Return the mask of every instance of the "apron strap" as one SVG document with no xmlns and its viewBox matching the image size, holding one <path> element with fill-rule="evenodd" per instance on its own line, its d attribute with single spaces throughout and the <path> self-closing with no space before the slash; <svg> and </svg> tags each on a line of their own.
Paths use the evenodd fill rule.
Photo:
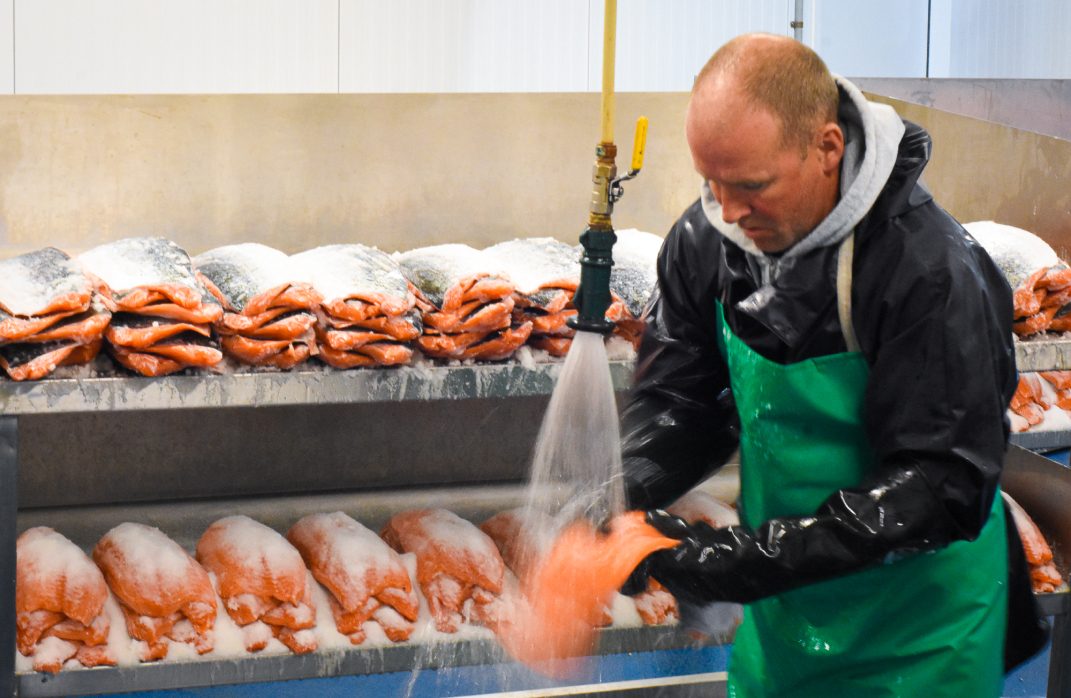
<svg viewBox="0 0 1071 698">
<path fill-rule="evenodd" d="M 854 254 L 854 229 L 840 245 L 838 254 L 836 286 L 839 318 L 842 334 L 844 338 L 849 352 L 859 352 L 860 348 L 851 319 L 851 300 L 852 270 Z"/>
</svg>

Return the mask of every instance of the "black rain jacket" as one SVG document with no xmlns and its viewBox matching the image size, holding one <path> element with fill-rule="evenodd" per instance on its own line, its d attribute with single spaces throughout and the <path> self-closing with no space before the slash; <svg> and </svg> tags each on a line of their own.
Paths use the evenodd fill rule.
<svg viewBox="0 0 1071 698">
<path fill-rule="evenodd" d="M 892 173 L 873 207 L 856 227 L 851 318 L 870 372 L 865 398 L 865 428 L 878 465 L 860 486 L 833 492 L 812 517 L 770 519 L 757 529 L 692 527 L 681 546 L 650 557 L 650 571 L 681 599 L 697 603 L 717 600 L 747 602 L 874 565 L 894 554 L 939 548 L 957 540 L 974 540 L 986 522 L 999 482 L 1009 431 L 1006 410 L 1017 383 L 1012 337 L 1012 294 L 1007 282 L 985 252 L 948 213 L 941 209 L 918 180 L 932 152 L 930 136 L 920 127 L 907 122 Z M 836 304 L 837 244 L 784 260 L 768 304 L 742 303 L 761 286 L 747 254 L 711 226 L 697 200 L 670 230 L 658 259 L 659 284 L 649 306 L 647 328 L 638 355 L 634 386 L 622 416 L 627 497 L 632 508 L 662 509 L 724 464 L 738 446 L 739 426 L 726 364 L 717 347 L 716 302 L 720 301 L 732 331 L 763 357 L 784 364 L 846 351 Z M 1010 585 L 1008 667 L 1039 650 L 1046 636 L 1030 591 L 1021 544 L 1008 515 Z"/>
</svg>

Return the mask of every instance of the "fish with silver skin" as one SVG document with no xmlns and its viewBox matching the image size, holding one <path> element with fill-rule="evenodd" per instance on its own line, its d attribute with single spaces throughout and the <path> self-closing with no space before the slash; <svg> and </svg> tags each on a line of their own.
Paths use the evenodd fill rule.
<svg viewBox="0 0 1071 698">
<path fill-rule="evenodd" d="M 429 301 L 438 308 L 442 307 L 446 293 L 462 279 L 473 276 L 487 276 L 509 278 L 505 271 L 498 268 L 495 259 L 465 244 L 451 243 L 414 249 L 398 254 L 397 259 L 404 277 L 420 290 Z"/>
<path fill-rule="evenodd" d="M 289 255 L 274 248 L 258 243 L 243 243 L 214 248 L 194 257 L 192 261 L 195 270 L 203 275 L 216 286 L 229 306 L 236 312 L 242 312 L 249 302 L 263 293 L 297 280 Z"/>
<path fill-rule="evenodd" d="M 39 316 L 60 311 L 83 311 L 88 308 L 92 295 L 93 286 L 78 264 L 64 252 L 53 247 L 48 247 L 0 261 L 0 306 L 5 314 L 26 317 Z"/>
<path fill-rule="evenodd" d="M 580 274 L 579 255 L 575 247 L 550 237 L 516 239 L 496 244 L 483 250 L 483 255 L 493 261 L 491 265 L 507 273 L 515 285 L 518 294 L 527 298 L 528 304 L 537 307 L 544 307 L 553 301 L 564 289 L 569 291 L 571 296 L 579 282 Z"/>
<path fill-rule="evenodd" d="M 186 251 L 172 241 L 161 237 L 133 237 L 103 244 L 82 253 L 77 259 L 85 271 L 91 274 L 108 286 L 117 300 L 138 289 L 166 286 L 185 287 L 202 299 L 208 293 L 194 275 L 190 258 Z"/>
<path fill-rule="evenodd" d="M 409 287 L 397 263 L 387 254 L 375 248 L 359 244 L 335 244 L 310 249 L 290 257 L 291 263 L 299 267 L 300 272 L 327 301 L 350 298 L 394 298 L 404 302 L 410 295 Z"/>
<path fill-rule="evenodd" d="M 1051 246 L 1039 237 L 1023 229 L 990 221 L 964 223 L 964 227 L 974 240 L 982 246 L 1003 274 L 1013 289 L 1017 288 L 1030 276 L 1040 269 L 1065 266 Z"/>
<path fill-rule="evenodd" d="M 643 314 L 650 297 L 657 284 L 657 258 L 663 242 L 662 237 L 635 229 L 616 230 L 617 240 L 613 247 L 612 254 L 614 260 L 610 280 L 610 290 L 625 303 L 626 307 L 634 318 L 640 318 Z"/>
</svg>

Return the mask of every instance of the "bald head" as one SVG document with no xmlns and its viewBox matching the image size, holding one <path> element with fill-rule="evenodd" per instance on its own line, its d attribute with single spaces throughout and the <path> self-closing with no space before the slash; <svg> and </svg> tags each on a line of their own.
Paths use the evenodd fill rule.
<svg viewBox="0 0 1071 698">
<path fill-rule="evenodd" d="M 840 165 L 844 150 L 844 135 L 836 119 L 838 91 L 834 81 L 820 59 L 805 46 L 787 38 L 767 35 L 743 35 L 725 45 L 710 59 L 697 80 L 686 116 L 686 136 L 696 170 L 707 182 L 725 223 L 735 225 L 763 252 L 783 251 L 810 233 L 833 208 L 839 195 Z"/>
<path fill-rule="evenodd" d="M 794 144 L 804 147 L 812 140 L 816 128 L 824 123 L 836 121 L 839 97 L 835 81 L 820 57 L 807 46 L 788 37 L 766 34 L 746 34 L 734 38 L 717 50 L 699 73 L 692 90 L 692 107 L 698 111 L 706 111 L 705 107 L 715 103 L 723 103 L 730 97 L 740 99 L 749 106 L 768 111 L 780 121 L 782 142 L 786 146 Z"/>
</svg>

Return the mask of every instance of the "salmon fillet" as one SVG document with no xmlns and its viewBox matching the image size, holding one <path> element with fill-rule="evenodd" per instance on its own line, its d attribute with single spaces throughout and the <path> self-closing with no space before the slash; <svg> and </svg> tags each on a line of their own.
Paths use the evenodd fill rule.
<svg viewBox="0 0 1071 698">
<path fill-rule="evenodd" d="M 1066 390 L 1071 389 L 1071 371 L 1043 371 L 1038 374 L 1050 383 L 1056 390 Z"/>
<path fill-rule="evenodd" d="M 164 283 L 150 287 L 140 287 L 121 292 L 117 292 L 103 284 L 97 289 L 101 294 L 110 299 L 119 311 L 134 311 L 143 310 L 155 303 L 172 303 L 188 310 L 196 310 L 202 305 L 202 295 L 196 290 L 185 285 Z"/>
<path fill-rule="evenodd" d="M 482 360 L 499 360 L 507 358 L 523 345 L 531 334 L 532 328 L 530 322 L 516 327 L 489 334 L 480 333 L 442 334 L 425 334 L 418 341 L 418 345 L 425 355 L 435 358 L 471 359 Z"/>
<path fill-rule="evenodd" d="M 146 348 L 144 352 L 173 360 L 180 363 L 185 367 L 204 368 L 215 366 L 222 360 L 223 354 L 219 349 L 206 343 L 196 342 L 195 338 L 179 336 L 158 342 Z"/>
<path fill-rule="evenodd" d="M 416 339 L 422 334 L 422 325 L 418 317 L 414 318 L 412 313 L 397 317 L 383 316 L 372 317 L 364 320 L 354 321 L 339 318 L 320 313 L 317 320 L 320 327 L 327 331 L 352 329 L 358 331 L 367 331 L 387 335 L 398 341 L 411 341 Z"/>
<path fill-rule="evenodd" d="M 206 324 L 194 324 L 179 322 L 162 322 L 150 321 L 146 318 L 133 322 L 128 322 L 130 316 L 124 316 L 116 319 L 105 331 L 104 335 L 111 344 L 134 350 L 143 351 L 160 342 L 186 332 L 191 332 L 206 337 L 211 337 L 211 326 Z"/>
<path fill-rule="evenodd" d="M 18 381 L 39 379 L 48 375 L 60 366 L 79 365 L 91 362 L 100 350 L 102 342 L 98 341 L 84 346 L 73 343 L 51 342 L 39 345 L 11 345 L 0 349 L 0 365 L 11 379 Z M 32 352 L 32 358 L 22 361 L 23 356 L 15 356 L 22 352 Z"/>
<path fill-rule="evenodd" d="M 322 306 L 326 312 L 333 316 L 354 321 L 361 321 L 380 316 L 396 317 L 403 315 L 410 311 L 415 303 L 415 298 L 400 298 L 383 294 L 368 293 L 357 297 L 337 298 L 323 301 Z"/>
<path fill-rule="evenodd" d="M 202 655 L 214 647 L 213 629 L 217 609 L 216 596 L 207 573 L 187 552 L 158 529 L 135 523 L 123 523 L 107 532 L 93 549 L 93 558 L 103 573 L 108 585 L 117 598 L 126 618 L 128 631 L 134 639 L 147 642 L 141 657 L 145 660 L 166 657 L 168 641 L 189 642 Z"/>
<path fill-rule="evenodd" d="M 251 339 L 241 335 L 232 335 L 220 337 L 221 346 L 225 354 L 246 365 L 274 365 L 273 363 L 279 355 L 294 347 L 294 343 L 288 340 Z"/>
<path fill-rule="evenodd" d="M 607 602 L 642 560 L 656 550 L 675 547 L 680 542 L 664 536 L 644 522 L 643 512 L 633 511 L 615 517 L 610 523 L 608 533 L 597 532 L 589 522 L 577 521 L 563 529 L 532 572 L 523 581 L 524 598 L 515 600 L 504 609 L 505 617 L 496 630 L 502 644 L 514 657 L 529 663 L 548 660 L 584 656 L 595 646 L 595 631 Z"/>
<path fill-rule="evenodd" d="M 254 316 L 274 308 L 284 308 L 290 310 L 312 311 L 321 304 L 322 298 L 313 288 L 310 284 L 299 282 L 291 282 L 279 286 L 257 296 L 249 301 L 243 309 L 242 314 L 250 316 Z"/>
<path fill-rule="evenodd" d="M 57 341 L 69 341 L 85 345 L 100 341 L 111 319 L 111 312 L 103 311 L 98 312 L 93 310 L 71 317 L 21 340 L 30 343 L 39 343 Z"/>
<path fill-rule="evenodd" d="M 548 352 L 551 356 L 560 357 L 566 356 L 571 346 L 573 339 L 572 337 L 558 337 L 541 335 L 537 337 L 533 335 L 528 342 L 530 346 Z"/>
<path fill-rule="evenodd" d="M 255 328 L 253 328 L 234 333 L 253 339 L 280 340 L 294 341 L 301 340 L 308 336 L 316 323 L 316 317 L 308 312 L 285 311 L 288 313 L 277 319 Z M 233 332 L 225 323 L 219 329 L 220 334 L 225 334 Z"/>
<path fill-rule="evenodd" d="M 65 537 L 50 528 L 34 527 L 20 535 L 16 543 L 16 642 L 19 652 L 26 656 L 34 656 L 40 643 L 48 638 L 57 638 L 67 644 L 48 643 L 55 648 L 63 648 L 59 653 L 43 653 L 41 658 L 35 661 L 35 670 L 57 672 L 66 660 L 75 657 L 84 665 L 115 664 L 115 659 L 103 648 L 93 654 L 78 655 L 82 647 L 102 645 L 106 642 L 109 630 L 109 620 L 102 609 L 109 593 L 103 575 L 84 552 Z M 95 663 L 85 663 L 92 656 Z"/>
<path fill-rule="evenodd" d="M 1025 419 L 1030 426 L 1034 426 L 1042 422 L 1044 418 L 1044 412 L 1049 406 L 1044 400 L 1041 388 L 1040 380 L 1037 375 L 1030 373 L 1021 373 L 1017 387 L 1009 406 L 1012 411 Z"/>
<path fill-rule="evenodd" d="M 464 305 L 475 301 L 484 304 L 501 300 L 512 296 L 514 289 L 512 282 L 502 277 L 482 273 L 461 278 L 444 293 L 442 305 L 439 310 L 446 313 L 456 313 Z"/>
<path fill-rule="evenodd" d="M 533 312 L 523 311 L 514 314 L 514 323 L 531 322 L 533 327 L 532 331 L 533 335 L 547 335 L 571 338 L 575 335 L 575 330 L 567 324 L 568 319 L 577 315 L 578 310 L 572 309 L 567 309 L 555 313 L 547 314 L 537 314 Z"/>
<path fill-rule="evenodd" d="M 675 597 L 656 580 L 650 577 L 646 590 L 633 597 L 637 611 L 645 625 L 659 625 L 675 619 L 679 619 L 679 608 Z"/>
<path fill-rule="evenodd" d="M 392 517 L 381 532 L 382 539 L 397 551 L 414 553 L 416 557 L 418 581 L 430 608 L 436 627 L 440 632 L 453 633 L 468 619 L 483 625 L 493 626 L 497 620 L 497 602 L 503 586 L 505 566 L 494 542 L 473 524 L 444 509 L 426 509 L 403 512 Z M 471 618 L 465 618 L 466 604 L 471 599 Z"/>
<path fill-rule="evenodd" d="M 212 324 L 218 322 L 224 315 L 223 307 L 215 303 L 206 303 L 195 308 L 188 309 L 176 304 L 167 302 L 162 302 L 145 306 L 141 308 L 125 311 L 132 316 L 147 317 L 153 319 L 160 319 L 193 324 Z M 119 308 L 113 305 L 108 308 L 113 312 L 119 312 Z"/>
<path fill-rule="evenodd" d="M 493 302 L 473 301 L 462 305 L 455 311 L 432 311 L 423 316 L 424 327 L 429 327 L 441 333 L 485 333 L 510 327 L 514 305 L 513 297 L 507 297 Z"/>
<path fill-rule="evenodd" d="M 317 338 L 320 344 L 339 351 L 352 351 L 368 344 L 384 341 L 393 341 L 394 339 L 391 335 L 377 332 L 360 330 L 341 330 L 324 328 L 317 326 Z"/>
<path fill-rule="evenodd" d="M 0 342 L 7 343 L 23 340 L 54 326 L 62 320 L 79 314 L 79 311 L 73 311 L 58 312 L 43 316 L 24 317 L 4 314 L 0 317 Z"/>
<path fill-rule="evenodd" d="M 166 376 L 184 369 L 185 365 L 177 361 L 155 354 L 135 351 L 119 346 L 108 344 L 108 351 L 114 360 L 125 368 L 144 376 L 151 377 Z"/>
<path fill-rule="evenodd" d="M 205 532 L 197 544 L 196 558 L 207 571 L 215 574 L 219 593 L 228 614 L 240 627 L 261 621 L 295 653 L 302 654 L 316 650 L 315 638 L 298 643 L 293 632 L 283 635 L 283 630 L 300 631 L 315 626 L 315 608 L 312 602 L 307 570 L 300 554 L 285 538 L 270 528 L 245 516 L 231 516 L 216 521 Z M 264 648 L 267 642 L 249 638 L 246 650 L 257 651 Z"/>
<path fill-rule="evenodd" d="M 1027 561 L 1032 566 L 1039 566 L 1051 563 L 1053 558 L 1051 549 L 1034 521 L 1018 503 L 1006 493 L 1002 493 L 1012 513 L 1016 527 L 1022 541 Z"/>
<path fill-rule="evenodd" d="M 369 621 L 377 621 L 393 641 L 408 640 L 420 606 L 408 573 L 399 555 L 371 531 L 340 511 L 328 514 L 313 514 L 300 519 L 287 533 L 287 538 L 300 553 L 316 580 L 328 590 L 332 606 L 332 612 L 339 632 L 348 636 L 353 644 L 361 644 L 366 638 L 362 625 Z"/>
<path fill-rule="evenodd" d="M 355 352 L 337 350 L 325 345 L 319 347 L 319 358 L 326 363 L 334 368 L 341 369 L 349 369 L 363 367 L 370 367 L 378 365 L 376 361 L 373 357 L 363 354 Z"/>
</svg>

